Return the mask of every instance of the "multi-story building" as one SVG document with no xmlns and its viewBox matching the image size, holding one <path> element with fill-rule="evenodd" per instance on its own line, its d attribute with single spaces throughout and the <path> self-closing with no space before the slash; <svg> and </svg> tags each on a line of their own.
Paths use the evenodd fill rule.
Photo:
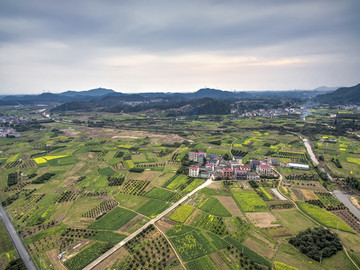
<svg viewBox="0 0 360 270">
<path fill-rule="evenodd" d="M 189 176 L 192 177 L 198 177 L 199 175 L 199 166 L 190 166 L 189 169 Z"/>
<path fill-rule="evenodd" d="M 232 179 L 233 174 L 233 170 L 232 169 L 224 168 L 223 167 L 222 174 L 222 178 L 225 179 Z"/>
</svg>

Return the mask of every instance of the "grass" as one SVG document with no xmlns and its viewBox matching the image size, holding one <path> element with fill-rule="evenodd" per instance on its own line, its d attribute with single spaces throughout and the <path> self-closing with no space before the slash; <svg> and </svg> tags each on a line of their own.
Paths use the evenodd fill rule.
<svg viewBox="0 0 360 270">
<path fill-rule="evenodd" d="M 359 158 L 355 158 L 347 157 L 347 161 L 353 163 L 358 164 L 356 165 L 360 165 L 360 159 Z"/>
<path fill-rule="evenodd" d="M 113 170 L 109 167 L 107 167 L 99 169 L 99 173 L 102 175 L 107 176 L 111 176 L 115 174 L 115 171 Z"/>
<path fill-rule="evenodd" d="M 306 230 L 308 228 L 313 228 L 317 226 L 314 222 L 307 218 L 303 215 L 299 211 L 295 209 L 290 209 L 292 210 L 286 210 L 274 211 L 272 212 L 278 221 L 286 227 L 287 227 L 292 234 L 297 234 L 298 232 Z"/>
<path fill-rule="evenodd" d="M 165 189 L 160 188 L 155 186 L 149 192 L 144 195 L 145 197 L 157 199 L 165 201 L 168 201 L 175 193 Z"/>
<path fill-rule="evenodd" d="M 89 228 L 93 229 L 112 230 L 116 230 L 118 229 L 131 219 L 136 216 L 136 213 L 135 213 L 131 211 L 120 207 L 117 207 L 113 209 L 113 210 L 106 214 L 98 220 L 93 223 Z"/>
<path fill-rule="evenodd" d="M 216 251 L 216 249 L 212 243 L 206 237 L 200 230 L 193 230 L 188 233 L 170 238 L 178 252 L 184 261 L 188 261 L 205 255 L 206 254 Z"/>
<path fill-rule="evenodd" d="M 277 270 L 297 270 L 298 268 L 293 267 L 283 263 L 276 261 L 274 262 L 275 268 Z"/>
<path fill-rule="evenodd" d="M 116 233 L 109 231 L 98 231 L 95 235 L 90 237 L 90 239 L 96 240 L 104 242 L 108 242 L 112 244 L 116 244 L 123 240 L 125 237 L 126 239 L 126 235 Z"/>
<path fill-rule="evenodd" d="M 218 199 L 211 197 L 210 197 L 200 205 L 200 209 L 211 214 L 218 216 L 223 216 L 227 217 L 232 216 L 230 212 L 224 207 Z"/>
<path fill-rule="evenodd" d="M 135 211 L 140 207 L 149 201 L 149 199 L 144 197 L 121 193 L 113 197 L 120 203 L 120 205 L 124 207 L 132 210 Z"/>
<path fill-rule="evenodd" d="M 0 220 L 0 253 L 5 252 L 7 252 L 14 248 L 11 240 L 1 219 Z"/>
<path fill-rule="evenodd" d="M 185 205 L 181 205 L 170 217 L 170 219 L 183 223 L 190 215 L 194 210 L 195 209 L 193 206 Z"/>
<path fill-rule="evenodd" d="M 209 256 L 204 256 L 191 261 L 186 264 L 186 268 L 190 270 L 216 270 L 216 267 L 208 257 Z"/>
<path fill-rule="evenodd" d="M 168 204 L 165 202 L 161 200 L 154 199 L 150 199 L 149 201 L 137 209 L 137 213 L 138 212 L 142 214 L 151 218 L 153 218 L 165 210 L 171 204 Z"/>
<path fill-rule="evenodd" d="M 124 162 L 124 163 L 126 167 L 127 171 L 128 170 L 134 167 L 135 166 L 132 160 L 127 160 L 125 161 Z"/>
<path fill-rule="evenodd" d="M 79 253 L 65 262 L 66 267 L 71 270 L 78 270 L 82 269 L 87 265 L 98 257 L 102 254 L 106 247 L 106 245 L 107 244 L 103 243 L 96 242 L 89 247 L 83 250 Z"/>
<path fill-rule="evenodd" d="M 202 184 L 205 181 L 202 179 L 194 179 L 182 192 L 182 193 L 186 194 L 184 193 L 188 193 L 190 192 Z"/>
<path fill-rule="evenodd" d="M 179 236 L 187 233 L 193 230 L 194 230 L 194 228 L 183 224 L 178 224 L 173 227 L 168 231 L 166 233 L 167 236 L 170 237 Z"/>
<path fill-rule="evenodd" d="M 265 196 L 268 200 L 273 200 L 273 197 L 262 187 L 260 187 L 260 189 Z"/>
<path fill-rule="evenodd" d="M 188 182 L 188 177 L 185 175 L 178 175 L 173 181 L 166 186 L 166 188 L 173 190 L 176 190 L 177 189 L 182 185 L 186 184 L 187 180 Z"/>
<path fill-rule="evenodd" d="M 232 194 L 234 199 L 242 210 L 246 212 L 259 212 L 270 211 L 265 203 L 258 195 L 255 191 L 233 191 Z"/>
<path fill-rule="evenodd" d="M 306 213 L 321 224 L 328 227 L 333 228 L 338 228 L 343 231 L 354 233 L 354 232 L 349 226 L 336 216 L 331 213 L 327 212 L 327 211 L 316 206 L 304 202 L 298 201 L 297 203 L 300 209 Z"/>
</svg>

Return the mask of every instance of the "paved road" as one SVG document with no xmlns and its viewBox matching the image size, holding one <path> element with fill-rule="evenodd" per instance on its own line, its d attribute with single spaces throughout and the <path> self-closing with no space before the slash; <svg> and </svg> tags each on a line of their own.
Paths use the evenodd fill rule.
<svg viewBox="0 0 360 270">
<path fill-rule="evenodd" d="M 18 235 L 9 218 L 3 207 L 0 204 L 0 215 L 7 230 L 14 244 L 16 249 L 24 263 L 28 270 L 35 270 L 37 269 L 31 258 L 31 257 L 28 252 L 23 243 Z"/>
<path fill-rule="evenodd" d="M 207 186 L 211 184 L 212 182 L 209 178 L 208 180 L 188 194 L 178 201 L 156 217 L 151 220 L 143 226 L 117 244 L 112 248 L 85 267 L 83 270 L 90 270 L 92 269 L 98 264 L 104 260 L 123 246 L 150 225 L 153 224 L 159 220 L 173 210 L 179 205 L 183 203 L 187 200 L 198 191 Z"/>
</svg>

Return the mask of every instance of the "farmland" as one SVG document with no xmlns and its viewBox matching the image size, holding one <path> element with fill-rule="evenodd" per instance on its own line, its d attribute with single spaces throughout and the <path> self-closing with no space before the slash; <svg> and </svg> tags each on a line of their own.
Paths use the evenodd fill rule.
<svg viewBox="0 0 360 270">
<path fill-rule="evenodd" d="M 81 269 L 107 249 L 121 241 L 203 183 L 206 177 L 188 177 L 188 167 L 197 164 L 188 160 L 188 151 L 201 151 L 226 156 L 229 160 L 234 155 L 242 156 L 244 165 L 252 159 L 277 159 L 278 163 L 291 161 L 310 164 L 303 145 L 296 133 L 282 131 L 283 123 L 301 128 L 305 124 L 290 117 L 241 119 L 229 115 L 219 116 L 199 116 L 195 119 L 178 120 L 174 117 L 149 112 L 149 115 L 133 113 L 127 115 L 98 112 L 97 116 L 91 113 L 64 112 L 61 116 L 54 115 L 56 122 L 41 123 L 41 129 L 31 129 L 22 133 L 20 138 L 0 138 L 0 199 L 27 247 L 38 269 Z M 143 231 L 101 264 L 102 269 L 182 269 L 184 264 L 186 269 L 263 269 L 274 261 L 277 268 L 295 267 L 299 269 L 323 269 L 315 262 L 311 265 L 307 258 L 293 250 L 287 243 L 289 237 L 316 225 L 308 216 L 336 232 L 338 225 L 340 237 L 354 258 L 360 258 L 357 231 L 357 219 L 329 192 L 334 189 L 345 188 L 344 176 L 358 176 L 360 150 L 355 139 L 338 136 L 333 136 L 337 143 L 318 141 L 327 134 L 310 138 L 315 153 L 324 157 L 323 167 L 338 180 L 324 182 L 314 167 L 307 171 L 277 166 L 277 170 L 286 180 L 287 186 L 282 186 L 277 177 L 264 177 L 254 181 L 258 186 L 253 186 L 249 180 L 221 181 L 221 172 L 214 172 L 216 176 L 211 184 L 187 199 L 148 229 Z M 16 258 L 16 251 L 4 241 L 0 255 L 0 264 Z M 290 200 L 279 200 L 272 188 L 294 199 L 305 215 L 300 212 Z M 336 258 L 351 269 L 351 262 L 342 251 Z M 335 269 L 330 266 L 336 260 L 331 257 L 323 260 L 324 269 Z M 341 168 L 331 161 L 331 155 L 336 152 Z M 94 122 L 110 124 L 103 127 L 91 127 Z M 76 123 L 80 119 L 90 121 L 90 125 Z"/>
</svg>

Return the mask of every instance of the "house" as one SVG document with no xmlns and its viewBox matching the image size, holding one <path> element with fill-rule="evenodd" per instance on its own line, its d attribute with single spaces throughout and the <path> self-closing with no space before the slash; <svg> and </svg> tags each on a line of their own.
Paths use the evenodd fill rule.
<svg viewBox="0 0 360 270">
<path fill-rule="evenodd" d="M 260 179 L 260 175 L 256 172 L 248 172 L 247 175 L 247 180 L 255 180 Z"/>
<path fill-rule="evenodd" d="M 203 163 L 205 158 L 206 158 L 206 152 L 192 152 L 192 151 L 188 153 L 189 159 L 189 160 L 201 163 Z"/>
<path fill-rule="evenodd" d="M 239 167 L 241 168 L 239 169 L 243 170 L 250 171 L 251 169 L 250 165 L 244 165 Z"/>
<path fill-rule="evenodd" d="M 239 163 L 237 164 L 242 165 L 242 157 L 238 156 L 233 156 L 233 161 Z"/>
<path fill-rule="evenodd" d="M 260 166 L 260 164 L 261 164 L 259 160 L 250 160 L 250 167 L 252 171 L 256 171 L 258 166 Z"/>
<path fill-rule="evenodd" d="M 258 168 L 260 169 L 258 170 L 260 173 L 261 174 L 265 174 L 267 175 L 272 174 L 272 170 L 271 166 L 267 165 L 265 165 L 261 164 Z"/>
<path fill-rule="evenodd" d="M 199 166 L 190 166 L 189 169 L 189 176 L 192 177 L 198 177 L 199 175 Z"/>
<path fill-rule="evenodd" d="M 225 179 L 231 179 L 233 175 L 233 170 L 229 168 L 223 168 L 222 173 L 222 178 Z"/>
<path fill-rule="evenodd" d="M 230 161 L 229 163 L 232 170 L 234 170 L 236 168 L 240 168 L 241 164 L 237 163 L 239 162 L 234 161 Z"/>
<path fill-rule="evenodd" d="M 247 179 L 247 172 L 246 170 L 236 169 L 235 170 L 235 175 L 236 179 Z"/>
<path fill-rule="evenodd" d="M 269 161 L 270 165 L 275 166 L 279 166 L 279 163 L 277 159 L 270 159 L 270 163 Z"/>
<path fill-rule="evenodd" d="M 206 171 L 209 172 L 213 172 L 215 167 L 214 164 L 206 164 L 205 167 Z"/>
</svg>

